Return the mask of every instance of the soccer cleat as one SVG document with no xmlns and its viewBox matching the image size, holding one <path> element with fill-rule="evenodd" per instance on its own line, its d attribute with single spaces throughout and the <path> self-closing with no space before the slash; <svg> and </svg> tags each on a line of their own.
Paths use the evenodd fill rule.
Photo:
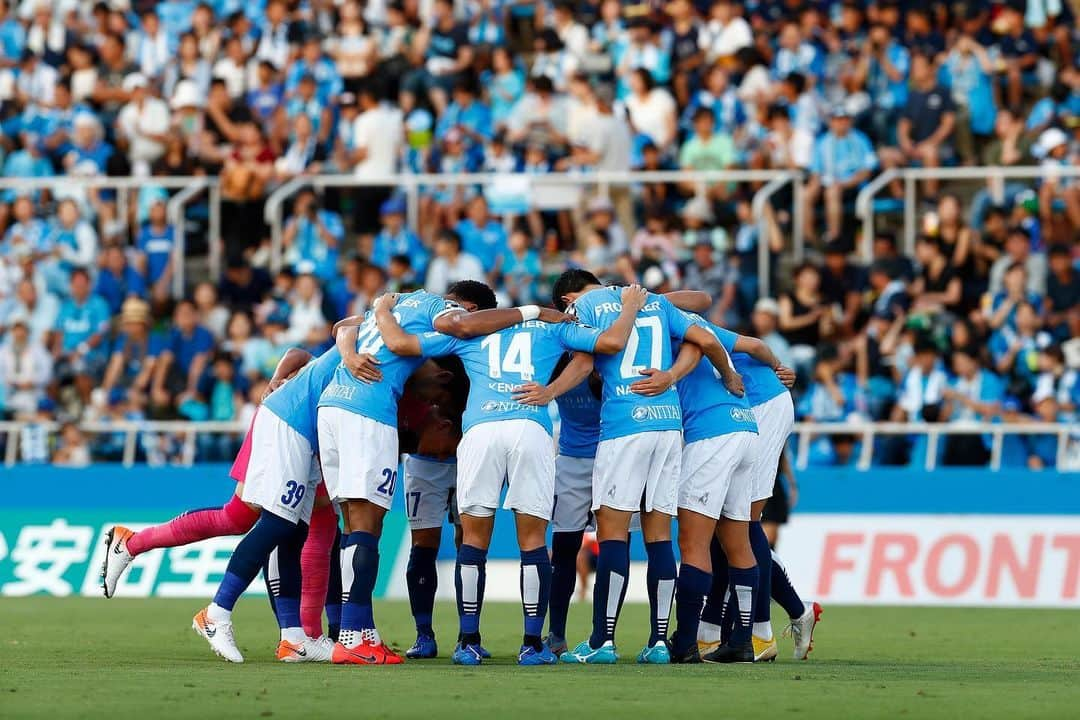
<svg viewBox="0 0 1080 720">
<path fill-rule="evenodd" d="M 451 656 L 451 660 L 453 665 L 473 666 L 477 666 L 481 664 L 483 659 L 480 646 L 476 644 L 463 645 L 458 643 Z"/>
<path fill-rule="evenodd" d="M 560 637 L 549 633 L 549 635 L 545 638 L 544 643 L 556 657 L 558 657 L 569 649 L 565 638 Z"/>
<path fill-rule="evenodd" d="M 659 641 L 652 646 L 643 648 L 639 653 L 636 660 L 638 664 L 671 664 L 671 659 L 670 652 L 666 644 L 662 641 Z"/>
<path fill-rule="evenodd" d="M 491 653 L 485 648 L 481 644 L 477 644 L 476 647 L 482 659 L 491 659 Z"/>
<path fill-rule="evenodd" d="M 619 660 L 615 645 L 610 641 L 606 641 L 600 648 L 594 649 L 590 646 L 589 641 L 587 640 L 582 642 L 572 650 L 561 654 L 560 659 L 562 663 L 575 664 L 615 664 Z"/>
<path fill-rule="evenodd" d="M 206 607 L 195 615 L 192 622 L 192 629 L 207 640 L 212 650 L 219 656 L 230 662 L 243 664 L 244 660 L 236 644 L 231 622 L 213 622 L 209 619 Z"/>
<path fill-rule="evenodd" d="M 806 609 L 802 616 L 792 621 L 784 632 L 784 636 L 792 636 L 794 643 L 793 657 L 797 660 L 805 660 L 813 647 L 813 633 L 822 613 L 822 607 L 816 602 L 812 602 Z"/>
<path fill-rule="evenodd" d="M 438 654 L 438 650 L 436 641 L 434 637 L 426 634 L 418 634 L 414 645 L 406 651 L 406 658 L 411 659 L 429 659 L 436 658 Z"/>
<path fill-rule="evenodd" d="M 729 643 L 721 645 L 706 655 L 702 656 L 702 660 L 707 663 L 754 663 L 754 651 L 752 642 L 749 641 L 739 645 L 732 645 Z"/>
<path fill-rule="evenodd" d="M 718 640 L 716 641 L 709 641 L 697 640 L 697 649 L 699 656 L 703 657 L 721 646 L 722 642 Z"/>
<path fill-rule="evenodd" d="M 324 636 L 316 639 L 306 638 L 302 643 L 292 643 L 284 640 L 280 641 L 275 655 L 279 661 L 289 663 L 312 662 L 331 662 L 334 643 Z"/>
<path fill-rule="evenodd" d="M 126 527 L 117 525 L 111 528 L 106 535 L 105 543 L 107 547 L 101 571 L 101 579 L 105 597 L 110 598 L 114 596 L 117 584 L 123 573 L 132 561 L 133 557 L 127 549 L 127 540 L 135 534 Z"/>
<path fill-rule="evenodd" d="M 700 664 L 702 661 L 697 645 L 691 645 L 688 649 L 680 653 L 676 651 L 671 653 L 670 658 L 671 664 Z"/>
<path fill-rule="evenodd" d="M 540 651 L 529 645 L 523 645 L 518 656 L 518 664 L 524 666 L 530 666 L 551 665 L 557 662 L 558 658 L 547 645 L 542 645 Z"/>
<path fill-rule="evenodd" d="M 752 636 L 752 642 L 754 653 L 754 662 L 772 662 L 776 660 L 778 652 L 775 638 L 764 640 L 756 636 Z"/>
<path fill-rule="evenodd" d="M 363 642 L 351 648 L 346 647 L 339 642 L 334 645 L 331 656 L 331 662 L 335 664 L 374 665 L 394 665 L 404 663 L 403 659 L 383 643 L 375 644 Z"/>
</svg>

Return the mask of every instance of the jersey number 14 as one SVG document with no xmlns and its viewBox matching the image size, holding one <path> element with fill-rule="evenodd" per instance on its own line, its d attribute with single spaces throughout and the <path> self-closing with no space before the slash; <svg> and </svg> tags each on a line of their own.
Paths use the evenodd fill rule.
<svg viewBox="0 0 1080 720">
<path fill-rule="evenodd" d="M 532 362 L 531 343 L 531 333 L 521 332 L 513 335 L 506 349 L 505 356 L 502 352 L 502 336 L 498 334 L 489 335 L 482 342 L 480 346 L 488 351 L 489 377 L 493 379 L 502 378 L 504 373 L 511 374 L 518 374 L 523 381 L 532 382 L 535 373 Z"/>
</svg>

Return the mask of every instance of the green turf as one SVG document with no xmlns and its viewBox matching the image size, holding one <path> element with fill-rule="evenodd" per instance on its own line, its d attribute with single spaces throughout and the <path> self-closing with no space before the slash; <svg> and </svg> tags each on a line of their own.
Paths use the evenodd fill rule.
<svg viewBox="0 0 1080 720">
<path fill-rule="evenodd" d="M 16 599 L 0 598 L 0 717 L 109 717 L 130 719 L 246 717 L 437 718 L 617 718 L 634 717 L 677 718 L 698 714 L 729 718 L 774 717 L 813 718 L 1074 718 L 1080 716 L 1080 613 L 1072 611 L 863 608 L 827 607 L 810 662 L 792 662 L 790 640 L 781 639 L 781 662 L 755 666 L 636 667 L 632 661 L 644 638 L 646 607 L 628 606 L 619 626 L 624 662 L 616 667 L 565 666 L 520 669 L 512 664 L 520 633 L 520 608 L 506 603 L 484 606 L 484 643 L 497 657 L 481 668 L 454 668 L 446 658 L 454 625 L 452 606 L 439 606 L 436 620 L 444 658 L 392 667 L 283 666 L 272 659 L 277 633 L 262 600 L 244 600 L 236 615 L 240 644 L 248 662 L 240 666 L 224 664 L 188 626 L 200 603 L 192 600 Z M 412 628 L 406 603 L 379 603 L 376 612 L 385 637 L 400 648 L 412 641 Z M 574 605 L 571 615 L 571 641 L 585 637 L 588 606 Z"/>
</svg>

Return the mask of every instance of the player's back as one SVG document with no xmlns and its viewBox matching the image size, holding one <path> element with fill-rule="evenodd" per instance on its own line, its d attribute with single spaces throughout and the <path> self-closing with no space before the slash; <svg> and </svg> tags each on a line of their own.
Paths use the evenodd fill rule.
<svg viewBox="0 0 1080 720">
<path fill-rule="evenodd" d="M 390 426 L 397 425 L 397 404 L 409 377 L 424 362 L 424 358 L 398 356 L 387 349 L 379 332 L 373 312 L 369 312 L 358 330 L 356 349 L 358 353 L 371 355 L 378 361 L 383 380 L 373 383 L 365 383 L 354 377 L 347 367 L 340 363 L 332 380 L 323 393 L 319 403 L 319 407 L 337 407 Z M 406 332 L 416 334 L 431 332 L 434 318 L 449 308 L 446 300 L 425 291 L 418 291 L 399 296 L 392 313 Z"/>
<path fill-rule="evenodd" d="M 341 360 L 340 354 L 336 347 L 332 347 L 315 360 L 308 363 L 297 374 L 268 396 L 262 406 L 272 412 L 292 428 L 308 439 L 312 446 L 313 451 L 317 451 L 317 410 L 321 396 L 334 378 Z"/>
<path fill-rule="evenodd" d="M 757 432 L 757 426 L 747 398 L 738 396 L 727 389 L 708 358 L 702 358 L 694 369 L 677 384 L 683 412 L 684 442 L 689 443 L 709 437 L 737 431 Z M 730 355 L 738 336 L 734 333 L 707 322 L 699 316 L 686 313 L 695 325 L 704 328 L 715 335 Z"/>
<path fill-rule="evenodd" d="M 746 353 L 731 353 L 733 364 L 737 372 L 742 376 L 745 392 L 745 396 L 750 406 L 754 407 L 770 400 L 788 391 L 776 374 L 774 370 Z"/>
<path fill-rule="evenodd" d="M 597 447 L 600 437 L 600 422 L 601 402 L 593 390 L 590 380 L 586 379 L 577 386 L 556 399 L 560 416 L 559 453 L 567 457 L 588 458 L 595 457 Z"/>
<path fill-rule="evenodd" d="M 639 396 L 630 390 L 631 385 L 642 378 L 641 371 L 647 368 L 666 370 L 672 366 L 672 335 L 681 339 L 690 323 L 666 298 L 649 292 L 645 305 L 637 314 L 633 330 L 623 351 L 612 355 L 597 355 L 595 365 L 603 382 L 601 417 L 601 441 L 644 432 L 678 430 L 683 426 L 678 394 L 674 388 L 654 397 Z M 577 299 L 573 305 L 578 318 L 587 325 L 606 331 L 617 319 L 622 308 L 619 288 L 609 287 L 590 291 Z"/>
</svg>

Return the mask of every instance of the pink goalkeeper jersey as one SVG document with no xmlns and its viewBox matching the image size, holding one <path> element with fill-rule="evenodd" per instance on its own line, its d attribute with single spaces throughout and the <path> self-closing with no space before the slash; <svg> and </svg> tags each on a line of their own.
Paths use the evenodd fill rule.
<svg viewBox="0 0 1080 720">
<path fill-rule="evenodd" d="M 251 425 L 246 433 L 240 449 L 229 472 L 229 477 L 238 482 L 244 482 L 250 459 L 251 451 L 253 425 L 259 409 L 257 407 L 253 416 Z"/>
</svg>

